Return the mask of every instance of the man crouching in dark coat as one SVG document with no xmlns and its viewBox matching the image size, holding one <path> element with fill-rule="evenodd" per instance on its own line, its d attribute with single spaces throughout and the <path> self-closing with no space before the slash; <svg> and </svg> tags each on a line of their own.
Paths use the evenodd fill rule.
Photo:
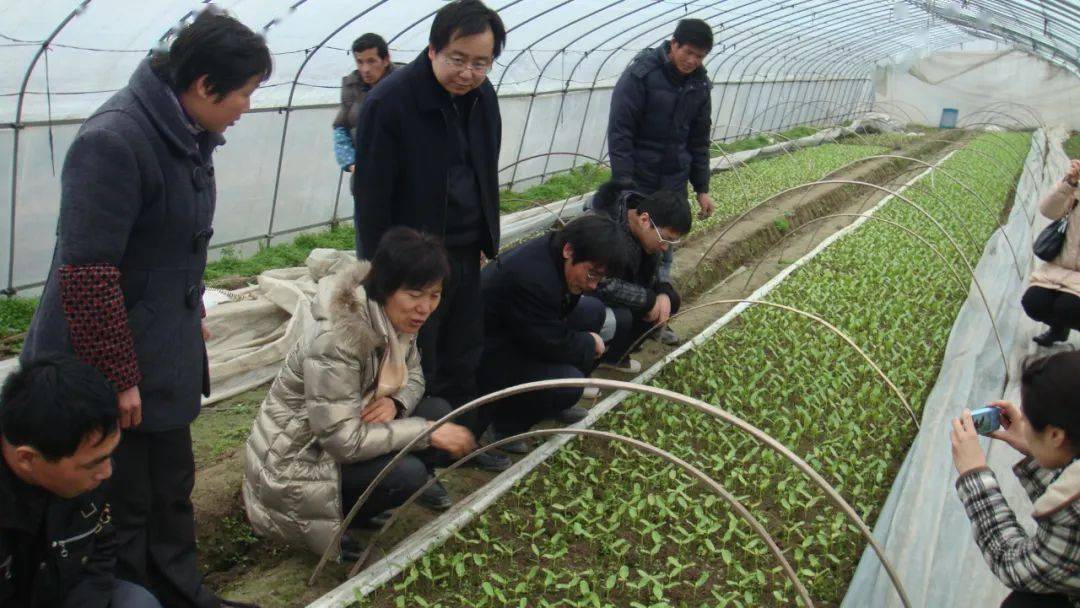
<svg viewBox="0 0 1080 608">
<path fill-rule="evenodd" d="M 596 332 L 600 327 L 584 330 L 571 327 L 567 319 L 584 292 L 594 290 L 605 277 L 619 272 L 624 263 L 625 251 L 624 237 L 618 225 L 608 217 L 586 215 L 570 222 L 559 231 L 533 239 L 502 255 L 482 270 L 485 323 L 485 346 L 478 376 L 481 391 L 486 393 L 523 383 L 546 379 L 586 377 L 605 350 L 604 342 Z M 490 419 L 496 439 L 527 431 L 541 420 L 553 418 L 565 423 L 573 423 L 584 417 L 585 410 L 575 405 L 582 395 L 582 388 L 564 388 L 520 394 L 497 402 L 482 420 Z M 529 449 L 521 441 L 502 446 L 504 451 L 520 453 Z"/>
</svg>

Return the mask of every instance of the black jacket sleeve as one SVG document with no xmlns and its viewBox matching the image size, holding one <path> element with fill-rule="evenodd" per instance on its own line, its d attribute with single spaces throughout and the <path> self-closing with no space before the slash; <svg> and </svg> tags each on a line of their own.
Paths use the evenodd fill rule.
<svg viewBox="0 0 1080 608">
<path fill-rule="evenodd" d="M 508 303 L 503 313 L 514 343 L 522 350 L 545 361 L 570 364 L 580 368 L 588 367 L 595 359 L 595 341 L 588 332 L 571 330 L 565 319 L 559 317 L 559 305 L 545 297 L 544 287 L 523 277 L 509 286 Z"/>
<path fill-rule="evenodd" d="M 705 99 L 698 113 L 692 120 L 690 127 L 688 145 L 691 156 L 690 181 L 695 193 L 707 193 L 709 189 L 710 167 L 711 98 L 711 91 L 706 90 Z"/>
<path fill-rule="evenodd" d="M 380 239 L 387 229 L 394 225 L 393 210 L 399 163 L 398 144 L 401 132 L 399 114 L 383 100 L 369 97 L 363 105 L 358 120 L 355 145 L 357 151 L 353 182 L 354 206 L 354 222 L 358 239 L 357 256 L 363 259 L 371 259 Z"/>
<path fill-rule="evenodd" d="M 613 180 L 632 182 L 634 174 L 634 155 L 635 141 L 641 123 L 643 108 L 646 98 L 644 82 L 628 70 L 623 73 L 613 90 L 608 125 L 608 144 Z"/>
<path fill-rule="evenodd" d="M 598 287 L 593 294 L 605 304 L 610 307 L 622 307 L 627 308 L 637 317 L 642 316 L 653 308 L 657 293 L 651 289 L 630 281 L 616 278 L 610 278 L 600 283 Z"/>
</svg>

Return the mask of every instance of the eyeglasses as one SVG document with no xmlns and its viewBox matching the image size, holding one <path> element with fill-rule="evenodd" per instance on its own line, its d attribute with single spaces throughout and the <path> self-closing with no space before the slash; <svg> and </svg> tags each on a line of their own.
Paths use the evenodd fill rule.
<svg viewBox="0 0 1080 608">
<path fill-rule="evenodd" d="M 460 71 L 464 71 L 468 70 L 474 74 L 484 76 L 488 74 L 493 68 L 493 63 L 486 61 L 467 62 L 464 58 L 454 55 L 442 55 L 441 60 L 448 66 Z"/>
<path fill-rule="evenodd" d="M 655 231 L 660 242 L 672 246 L 676 246 L 682 243 L 682 238 L 678 239 L 670 240 L 663 237 L 656 224 L 650 220 L 650 222 Z"/>
<path fill-rule="evenodd" d="M 598 283 L 606 278 L 603 273 L 599 273 L 590 268 L 585 270 L 585 274 L 586 278 L 589 282 L 593 282 Z"/>
</svg>

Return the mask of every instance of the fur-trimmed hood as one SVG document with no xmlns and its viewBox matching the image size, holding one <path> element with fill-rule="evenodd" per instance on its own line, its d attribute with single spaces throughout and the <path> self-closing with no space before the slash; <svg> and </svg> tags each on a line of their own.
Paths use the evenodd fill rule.
<svg viewBox="0 0 1080 608">
<path fill-rule="evenodd" d="M 1033 516 L 1038 517 L 1044 517 L 1052 514 L 1080 499 L 1080 460 L 1075 460 L 1062 471 L 1055 481 L 1048 486 L 1046 490 L 1033 504 Z"/>
<path fill-rule="evenodd" d="M 363 283 L 370 270 L 370 263 L 365 260 L 348 261 L 335 272 L 319 280 L 316 297 L 312 307 L 312 314 L 316 321 L 329 320 L 336 335 L 350 352 L 368 352 L 386 344 L 389 336 L 380 334 L 375 327 L 370 316 L 369 303 Z"/>
</svg>

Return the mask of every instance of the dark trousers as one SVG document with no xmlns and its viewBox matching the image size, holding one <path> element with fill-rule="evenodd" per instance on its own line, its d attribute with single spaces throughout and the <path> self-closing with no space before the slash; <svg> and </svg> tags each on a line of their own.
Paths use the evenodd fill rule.
<svg viewBox="0 0 1080 608">
<path fill-rule="evenodd" d="M 483 301 L 480 289 L 480 251 L 478 246 L 448 248 L 451 273 L 445 284 L 440 304 L 420 330 L 418 339 L 428 394 L 443 398 L 453 407 L 457 407 L 476 397 L 476 374 L 483 348 Z"/>
<path fill-rule="evenodd" d="M 1067 596 L 1059 594 L 1040 594 L 1018 591 L 1013 591 L 1006 598 L 1000 606 L 1002 608 L 1071 608 L 1072 604 Z"/>
<path fill-rule="evenodd" d="M 401 505 L 428 480 L 434 467 L 445 467 L 452 463 L 451 457 L 445 452 L 432 447 L 411 453 L 403 458 L 380 484 L 361 508 L 351 525 L 358 526 L 377 514 Z M 378 474 L 396 456 L 393 452 L 361 462 L 344 464 L 340 466 L 342 502 L 343 508 L 347 513 Z M 452 411 L 450 405 L 442 399 L 429 397 L 422 400 L 412 414 L 427 420 L 438 420 Z"/>
<path fill-rule="evenodd" d="M 115 584 L 109 608 L 161 608 L 161 605 L 151 593 L 145 589 L 139 586 L 129 582 L 121 580 L 117 580 Z"/>
<path fill-rule="evenodd" d="M 108 493 L 118 544 L 116 574 L 118 578 L 129 581 L 150 590 L 165 608 L 182 607 L 216 608 L 220 602 L 202 583 L 202 578 L 196 567 L 196 543 L 191 493 L 194 483 L 194 460 L 189 426 L 174 430 L 148 433 L 125 432 L 114 454 L 114 473 L 110 481 Z"/>
<path fill-rule="evenodd" d="M 1031 318 L 1055 328 L 1074 329 L 1080 329 L 1080 298 L 1067 292 L 1035 286 L 1027 288 L 1022 298 L 1022 305 L 1027 315 Z"/>
<path fill-rule="evenodd" d="M 600 360 L 605 362 L 614 363 L 619 361 L 639 338 L 654 326 L 650 323 L 637 319 L 629 309 L 617 307 L 612 309 L 617 324 L 614 337 L 605 342 L 608 348 Z M 573 329 L 598 333 L 605 320 L 607 306 L 600 299 L 590 296 L 582 296 L 566 320 Z"/>
<path fill-rule="evenodd" d="M 553 418 L 560 412 L 575 405 L 581 397 L 583 388 L 561 388 L 536 391 L 512 396 L 482 407 L 478 416 L 478 423 L 473 432 L 481 432 L 490 424 L 497 433 L 505 436 L 525 432 L 542 420 Z M 520 352 L 511 353 L 501 352 L 494 356 L 486 356 L 478 374 L 481 391 L 488 393 L 519 384 L 536 381 L 563 378 L 584 378 L 589 370 L 581 370 L 572 365 L 542 361 Z"/>
</svg>

